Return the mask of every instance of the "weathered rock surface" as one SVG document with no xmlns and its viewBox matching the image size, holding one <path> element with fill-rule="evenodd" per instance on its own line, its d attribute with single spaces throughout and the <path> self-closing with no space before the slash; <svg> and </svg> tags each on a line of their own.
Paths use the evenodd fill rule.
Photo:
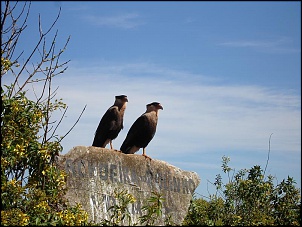
<svg viewBox="0 0 302 227">
<path fill-rule="evenodd" d="M 110 149 L 93 147 L 77 146 L 72 149 L 66 154 L 59 157 L 58 164 L 68 173 L 67 186 L 68 190 L 66 196 L 71 204 L 81 203 L 84 209 L 88 212 L 90 221 L 97 223 L 101 222 L 103 218 L 110 220 L 110 212 L 107 212 L 108 208 L 116 203 L 116 199 L 114 196 L 114 189 L 123 189 L 134 196 L 137 201 L 127 207 L 131 215 L 131 221 L 130 225 L 139 224 L 139 218 L 145 213 L 141 209 L 146 203 L 154 191 L 160 193 L 164 197 L 162 219 L 154 223 L 157 225 L 163 225 L 165 219 L 170 215 L 174 223 L 180 225 L 187 213 L 192 195 L 201 181 L 196 172 L 184 171 L 163 161 L 157 160 L 150 160 L 139 154 L 124 154 Z M 125 225 L 130 224 L 125 221 Z"/>
</svg>

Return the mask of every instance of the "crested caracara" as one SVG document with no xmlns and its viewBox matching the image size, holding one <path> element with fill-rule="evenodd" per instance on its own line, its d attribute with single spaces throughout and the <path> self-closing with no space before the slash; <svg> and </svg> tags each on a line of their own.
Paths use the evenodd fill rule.
<svg viewBox="0 0 302 227">
<path fill-rule="evenodd" d="M 160 103 L 156 102 L 152 102 L 154 103 L 147 104 L 146 107 L 146 112 L 139 117 L 133 124 L 129 130 L 125 139 L 120 149 L 123 153 L 128 154 L 133 154 L 139 150 L 141 148 L 143 148 L 143 156 L 147 157 L 151 159 L 151 158 L 146 155 L 145 150 L 145 149 L 149 143 L 153 138 L 155 134 L 158 120 L 158 114 L 159 108 L 163 110 L 163 106 Z"/>
<path fill-rule="evenodd" d="M 113 105 L 107 110 L 101 119 L 99 124 L 96 130 L 92 146 L 105 148 L 108 143 L 110 143 L 110 148 L 113 149 L 112 142 L 117 137 L 119 133 L 123 127 L 123 120 L 124 114 L 128 100 L 126 95 L 121 95 L 119 96 L 115 96 L 115 101 Z"/>
</svg>

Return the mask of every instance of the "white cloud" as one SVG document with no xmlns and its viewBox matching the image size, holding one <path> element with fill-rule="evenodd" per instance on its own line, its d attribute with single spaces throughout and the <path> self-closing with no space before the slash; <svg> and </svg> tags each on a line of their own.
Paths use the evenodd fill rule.
<svg viewBox="0 0 302 227">
<path fill-rule="evenodd" d="M 130 29 L 134 28 L 143 24 L 143 23 L 138 13 L 124 13 L 122 14 L 111 16 L 103 16 L 89 15 L 85 16 L 85 19 L 97 26 L 103 26 L 120 28 L 125 29 Z"/>
<path fill-rule="evenodd" d="M 185 18 L 184 22 L 185 24 L 189 24 L 195 22 L 195 19 L 191 18 L 193 17 L 188 17 L 186 18 Z"/>
<path fill-rule="evenodd" d="M 128 95 L 129 99 L 128 107 L 125 114 L 125 128 L 114 143 L 119 147 L 129 128 L 136 118 L 145 111 L 145 105 L 153 101 L 160 101 L 165 108 L 160 114 L 157 134 L 161 137 L 154 136 L 155 143 L 150 142 L 150 147 L 161 144 L 162 149 L 175 154 L 177 151 L 171 150 L 170 146 L 190 152 L 202 147 L 204 151 L 233 147 L 239 150 L 256 149 L 261 149 L 267 145 L 267 139 L 270 133 L 274 133 L 276 147 L 280 151 L 285 150 L 296 153 L 300 151 L 301 142 L 300 138 L 301 134 L 300 97 L 285 92 L 257 86 L 217 85 L 208 85 L 202 80 L 198 82 L 196 75 L 185 74 L 184 78 L 176 79 L 178 73 L 161 67 L 154 71 L 155 66 L 151 64 L 149 69 L 146 63 L 143 68 L 139 63 L 137 67 L 126 65 L 81 69 L 71 67 L 66 74 L 57 81 L 60 86 L 58 95 L 63 97 L 66 103 L 70 106 L 69 111 L 74 112 L 70 115 L 74 120 L 86 103 L 87 109 L 81 120 L 85 126 L 85 130 L 78 125 L 75 130 L 81 138 L 81 145 L 90 145 L 96 127 L 101 117 L 114 100 L 115 95 L 124 94 Z M 72 142 L 66 142 L 68 149 L 72 146 L 77 145 Z M 89 130 L 90 134 L 80 134 L 84 131 Z"/>
<path fill-rule="evenodd" d="M 279 38 L 281 39 L 267 41 L 249 40 L 242 40 L 223 42 L 218 44 L 218 45 L 231 47 L 252 48 L 256 49 L 260 51 L 272 53 L 300 53 L 301 49 L 299 48 L 291 47 L 292 43 L 293 43 L 291 39 L 287 38 Z"/>
<path fill-rule="evenodd" d="M 250 41 L 232 41 L 230 42 L 225 42 L 218 45 L 222 45 L 227 46 L 240 47 L 270 47 L 274 46 L 279 42 L 272 42 Z"/>
<path fill-rule="evenodd" d="M 108 64 L 103 67 L 88 66 L 80 69 L 71 63 L 65 74 L 54 79 L 53 87 L 59 86 L 58 94 L 69 107 L 65 121 L 61 129 L 62 135 L 69 130 L 86 104 L 87 108 L 79 123 L 72 132 L 72 136 L 67 136 L 63 144 L 68 151 L 72 146 L 81 145 L 90 145 L 93 138 L 94 132 L 100 119 L 107 109 L 113 104 L 115 95 L 124 94 L 128 95 L 129 99 L 128 107 L 125 114 L 125 128 L 114 143 L 119 148 L 128 130 L 137 117 L 144 112 L 146 104 L 155 101 L 161 102 L 164 108 L 160 115 L 157 135 L 150 144 L 150 149 L 154 146 L 161 147 L 168 152 L 175 154 L 186 150 L 193 153 L 197 150 L 204 152 L 211 150 L 227 148 L 233 148 L 237 150 L 262 150 L 266 151 L 267 139 L 270 134 L 274 132 L 276 150 L 297 153 L 301 151 L 301 112 L 300 97 L 287 91 L 275 90 L 259 86 L 215 85 L 215 80 L 208 80 L 203 76 L 173 70 L 146 63 L 140 64 Z M 73 141 L 73 136 L 79 138 Z M 171 149 L 176 147 L 178 151 Z"/>
<path fill-rule="evenodd" d="M 147 63 L 129 64 L 101 64 L 102 66 L 89 66 L 77 67 L 81 64 L 71 63 L 67 72 L 53 81 L 53 87 L 59 86 L 58 94 L 69 107 L 67 115 L 58 131 L 59 135 L 65 134 L 75 122 L 83 108 L 87 103 L 87 108 L 79 122 L 66 138 L 62 142 L 64 149 L 63 153 L 67 153 L 73 146 L 83 145 L 91 146 L 96 128 L 103 114 L 113 104 L 115 95 L 126 94 L 130 100 L 125 113 L 124 128 L 113 143 L 114 148 L 119 149 L 131 125 L 145 110 L 145 105 L 153 101 L 160 101 L 165 109 L 160 112 L 157 131 L 155 136 L 148 146 L 146 151 L 151 157 L 169 162 L 183 168 L 197 172 L 205 183 L 205 178 L 212 180 L 221 164 L 221 158 L 224 153 L 240 161 L 234 166 L 244 166 L 248 168 L 254 164 L 263 163 L 266 159 L 269 134 L 274 133 L 271 140 L 272 155 L 271 160 L 275 156 L 281 157 L 278 162 L 271 161 L 270 170 L 274 173 L 282 171 L 289 175 L 293 172 L 299 176 L 301 169 L 293 169 L 301 157 L 301 97 L 285 90 L 278 90 L 266 87 L 257 86 L 217 85 L 215 80 L 208 79 L 202 75 L 192 74 L 188 72 L 181 72 Z M 284 160 L 286 168 L 281 169 L 277 166 Z M 211 174 L 207 171 L 216 171 Z M 213 165 L 218 167 L 213 169 Z M 191 167 L 188 163 L 192 163 Z"/>
</svg>

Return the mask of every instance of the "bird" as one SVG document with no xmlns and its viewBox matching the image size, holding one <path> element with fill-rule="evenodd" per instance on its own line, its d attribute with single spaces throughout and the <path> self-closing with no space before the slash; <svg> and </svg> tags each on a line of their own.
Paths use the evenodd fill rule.
<svg viewBox="0 0 302 227">
<path fill-rule="evenodd" d="M 113 149 L 112 140 L 114 140 L 118 135 L 123 128 L 123 121 L 125 110 L 127 105 L 128 99 L 126 95 L 118 95 L 120 96 L 115 96 L 115 101 L 113 105 L 107 110 L 101 119 L 95 133 L 94 139 L 92 145 L 92 146 L 105 148 L 108 143 L 110 143 L 110 148 Z"/>
<path fill-rule="evenodd" d="M 133 154 L 137 152 L 140 148 L 143 148 L 143 153 L 142 155 L 151 160 L 151 158 L 150 157 L 146 155 L 146 148 L 149 143 L 153 138 L 156 132 L 157 125 L 158 119 L 158 115 L 159 109 L 163 110 L 163 106 L 158 102 L 153 102 L 151 103 L 146 105 L 146 112 L 136 119 L 137 120 L 133 123 L 128 132 L 125 139 L 122 144 L 120 148 L 120 151 L 125 154 Z"/>
</svg>

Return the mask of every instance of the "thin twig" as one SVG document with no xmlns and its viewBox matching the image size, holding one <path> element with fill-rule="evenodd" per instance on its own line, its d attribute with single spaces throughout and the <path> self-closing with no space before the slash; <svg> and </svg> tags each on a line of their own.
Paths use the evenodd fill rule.
<svg viewBox="0 0 302 227">
<path fill-rule="evenodd" d="M 70 132 L 75 126 L 77 124 L 81 117 L 87 106 L 87 104 L 86 104 L 81 113 L 77 120 L 67 133 L 63 136 L 61 138 L 58 142 L 61 142 Z"/>
<path fill-rule="evenodd" d="M 54 135 L 57 129 L 61 123 L 67 111 L 68 107 L 69 106 L 67 106 L 62 115 L 58 123 L 54 129 L 52 134 L 49 138 L 48 140 L 52 138 Z"/>
<path fill-rule="evenodd" d="M 268 156 L 265 168 L 263 176 L 264 175 L 265 177 L 265 174 L 268 164 L 270 152 L 270 143 L 271 137 L 273 133 L 272 132 L 269 138 L 269 145 Z"/>
<path fill-rule="evenodd" d="M 48 129 L 50 117 L 49 114 L 51 95 L 51 81 L 52 77 L 50 75 L 48 78 L 49 82 L 48 83 L 48 94 L 46 104 L 47 102 L 46 107 L 45 122 L 44 135 L 42 142 L 43 145 L 47 140 L 47 133 L 49 132 Z"/>
</svg>

